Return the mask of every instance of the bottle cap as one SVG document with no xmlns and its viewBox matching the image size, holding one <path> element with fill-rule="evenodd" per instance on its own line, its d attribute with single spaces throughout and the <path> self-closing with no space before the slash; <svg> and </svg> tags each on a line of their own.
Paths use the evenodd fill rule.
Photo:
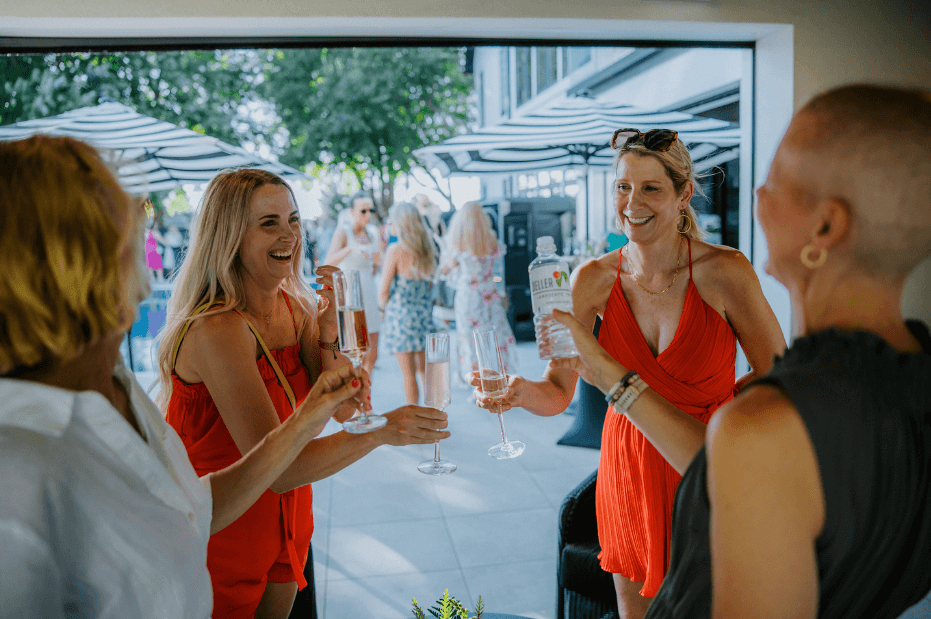
<svg viewBox="0 0 931 619">
<path fill-rule="evenodd" d="M 555 254 L 557 248 L 552 236 L 543 236 L 537 238 L 536 251 L 538 255 Z"/>
</svg>

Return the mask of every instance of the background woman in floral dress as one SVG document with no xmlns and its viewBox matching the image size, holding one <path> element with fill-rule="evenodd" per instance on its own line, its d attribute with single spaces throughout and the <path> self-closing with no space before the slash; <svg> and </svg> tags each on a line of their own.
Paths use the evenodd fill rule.
<svg viewBox="0 0 931 619">
<path fill-rule="evenodd" d="M 445 240 L 445 253 L 442 270 L 456 291 L 454 305 L 456 323 L 459 366 L 459 375 L 463 377 L 477 368 L 472 332 L 478 326 L 491 325 L 496 326 L 502 359 L 509 374 L 517 371 L 516 342 L 506 317 L 504 301 L 494 280 L 494 268 L 496 260 L 505 254 L 506 248 L 500 243 L 491 228 L 489 219 L 477 202 L 467 202 L 452 218 Z"/>
</svg>

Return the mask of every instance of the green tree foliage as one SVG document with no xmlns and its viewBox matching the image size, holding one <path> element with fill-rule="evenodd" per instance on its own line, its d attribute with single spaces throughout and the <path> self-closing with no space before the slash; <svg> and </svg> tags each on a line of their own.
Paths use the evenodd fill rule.
<svg viewBox="0 0 931 619">
<path fill-rule="evenodd" d="M 0 56 L 0 90 L 3 96 L 0 105 L 0 125 L 56 115 L 76 108 L 95 105 L 107 99 L 135 108 L 138 112 L 206 134 L 237 145 L 247 141 L 260 143 L 273 122 L 254 112 L 264 104 L 254 96 L 255 87 L 263 76 L 263 59 L 253 51 L 219 50 L 214 51 L 154 52 L 99 54 L 86 53 L 70 54 Z"/>
<path fill-rule="evenodd" d="M 375 193 L 376 202 L 383 210 L 392 204 L 394 180 L 419 165 L 412 151 L 422 146 L 439 142 L 459 133 L 469 120 L 468 98 L 471 91 L 471 81 L 463 72 L 462 50 L 446 48 L 339 48 L 335 49 L 290 49 L 276 51 L 270 58 L 263 89 L 264 96 L 275 104 L 277 112 L 290 137 L 290 143 L 280 159 L 287 164 L 300 165 L 313 162 L 353 173 L 361 186 Z"/>
</svg>

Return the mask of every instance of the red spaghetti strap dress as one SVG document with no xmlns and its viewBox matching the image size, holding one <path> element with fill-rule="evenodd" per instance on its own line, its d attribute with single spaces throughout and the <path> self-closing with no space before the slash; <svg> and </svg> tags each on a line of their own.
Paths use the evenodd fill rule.
<svg viewBox="0 0 931 619">
<path fill-rule="evenodd" d="M 673 499 L 680 476 L 626 417 L 609 409 L 603 428 L 602 445 L 596 491 L 596 510 L 599 539 L 602 550 L 599 557 L 603 569 L 643 583 L 641 595 L 652 597 L 658 591 L 669 565 Z M 730 325 L 702 299 L 692 280 L 691 247 L 689 242 L 689 280 L 683 312 L 675 334 L 667 349 L 654 357 L 625 298 L 618 274 L 609 298 L 599 334 L 599 342 L 620 364 L 637 372 L 654 391 L 680 409 L 705 423 L 716 409 L 734 397 L 736 337 Z"/>
<path fill-rule="evenodd" d="M 297 582 L 300 589 L 306 586 L 303 571 L 313 530 L 312 490 L 309 484 L 279 495 L 269 489 L 236 521 L 211 537 L 208 545 L 207 564 L 212 580 L 214 600 L 213 618 L 222 619 L 253 618 L 268 582 Z M 197 473 L 202 475 L 222 469 L 240 459 L 241 455 L 218 411 L 213 399 L 203 383 L 187 384 L 172 371 L 173 391 L 168 407 L 167 420 L 179 434 Z M 270 351 L 290 384 L 298 404 L 306 397 L 312 385 L 311 379 L 300 358 L 300 340 L 296 345 Z M 293 413 L 287 394 L 264 354 L 256 363 L 281 422 Z M 294 323 L 290 301 L 285 293 L 285 298 Z"/>
</svg>

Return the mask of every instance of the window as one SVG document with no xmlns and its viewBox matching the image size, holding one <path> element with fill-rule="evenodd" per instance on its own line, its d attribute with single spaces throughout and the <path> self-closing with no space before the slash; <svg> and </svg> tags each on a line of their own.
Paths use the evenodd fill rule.
<svg viewBox="0 0 931 619">
<path fill-rule="evenodd" d="M 587 47 L 562 47 L 563 78 L 568 75 L 591 60 L 591 48 Z"/>
<path fill-rule="evenodd" d="M 501 115 L 506 118 L 510 118 L 511 112 L 511 94 L 510 71 L 510 48 L 505 47 L 500 49 L 501 57 L 500 61 L 501 73 L 500 89 L 501 93 Z"/>
<path fill-rule="evenodd" d="M 485 101 L 484 72 L 479 72 L 477 82 L 478 116 L 479 126 L 485 127 L 486 123 L 486 116 L 485 112 L 486 106 Z"/>
<path fill-rule="evenodd" d="M 536 53 L 537 93 L 541 92 L 557 81 L 557 48 L 553 47 L 536 47 Z"/>
<path fill-rule="evenodd" d="M 516 84 L 517 88 L 516 97 L 516 104 L 519 106 L 528 101 L 532 97 L 531 63 L 531 48 L 527 47 L 519 47 L 515 49 L 516 53 Z"/>
</svg>

